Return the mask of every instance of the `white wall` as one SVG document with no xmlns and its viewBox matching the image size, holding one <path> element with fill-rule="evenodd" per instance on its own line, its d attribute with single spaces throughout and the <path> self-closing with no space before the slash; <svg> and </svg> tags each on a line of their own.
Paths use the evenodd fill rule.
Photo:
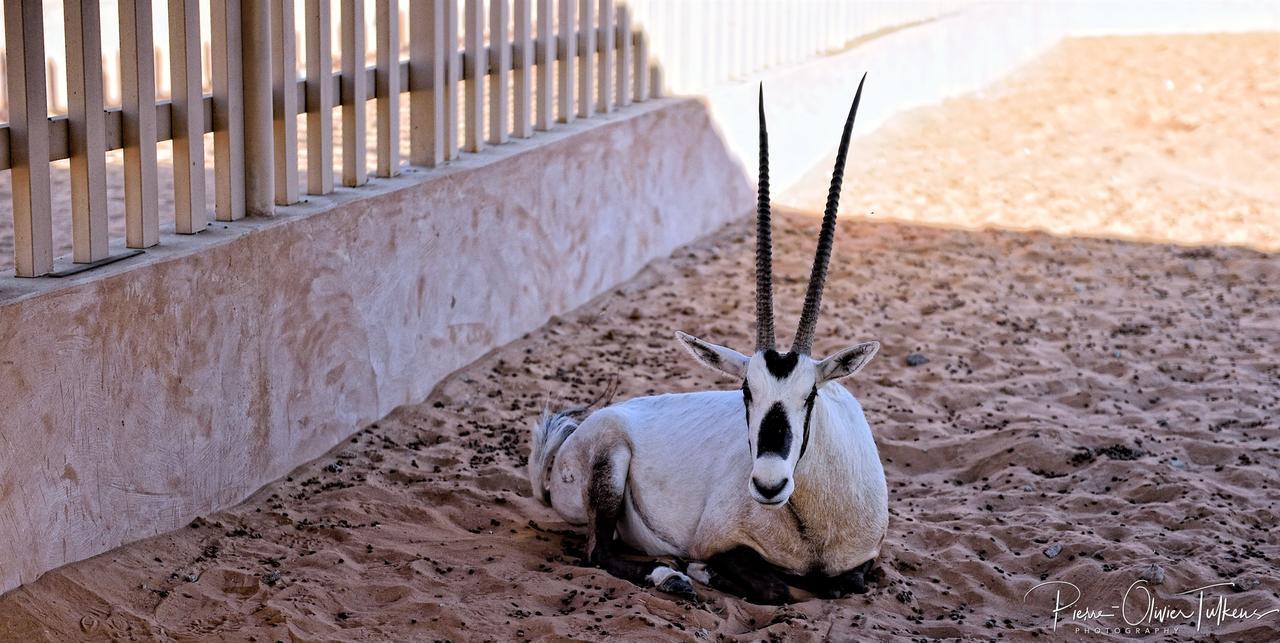
<svg viewBox="0 0 1280 643">
<path fill-rule="evenodd" d="M 761 72 L 741 81 L 716 85 L 699 91 L 706 99 L 719 129 L 746 168 L 757 167 L 756 91 L 759 83 L 764 83 L 770 131 L 771 181 L 775 194 L 782 195 L 819 162 L 833 154 L 859 78 L 864 71 L 869 74 L 854 135 L 866 135 L 897 113 L 957 95 L 976 91 L 1041 55 L 1067 36 L 1280 30 L 1280 3 L 1254 0 L 1197 1 L 1189 0 L 1111 2 L 1100 0 L 1082 0 L 1071 2 L 993 2 L 964 6 L 930 21 L 871 39 L 847 51 Z"/>
</svg>

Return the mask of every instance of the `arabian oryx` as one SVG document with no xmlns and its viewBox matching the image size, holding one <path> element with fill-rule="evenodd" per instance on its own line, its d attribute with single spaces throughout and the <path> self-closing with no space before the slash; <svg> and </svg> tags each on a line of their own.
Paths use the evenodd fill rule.
<svg viewBox="0 0 1280 643">
<path fill-rule="evenodd" d="M 793 587 L 827 598 L 865 592 L 865 576 L 880 552 L 888 524 L 887 487 L 877 448 L 859 402 L 837 380 L 858 373 L 878 351 L 878 342 L 865 342 L 820 359 L 810 356 L 833 239 L 846 154 L 862 90 L 861 82 L 843 128 L 802 315 L 789 352 L 776 351 L 773 320 L 771 238 L 766 131 L 762 91 L 760 99 L 760 161 L 756 261 L 757 341 L 752 356 L 678 332 L 678 340 L 698 362 L 742 381 L 740 389 L 642 397 L 603 408 L 576 423 L 573 411 L 544 415 L 534 428 L 528 467 L 533 493 L 571 523 L 588 525 L 587 560 L 619 577 L 687 597 L 696 597 L 690 578 L 757 603 L 783 603 L 799 599 Z M 648 555 L 693 560 L 683 572 L 661 562 L 622 556 L 614 536 Z"/>
</svg>

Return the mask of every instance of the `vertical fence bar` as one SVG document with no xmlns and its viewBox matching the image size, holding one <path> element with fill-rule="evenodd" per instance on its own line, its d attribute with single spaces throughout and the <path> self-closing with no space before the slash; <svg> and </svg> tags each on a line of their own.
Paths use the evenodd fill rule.
<svg viewBox="0 0 1280 643">
<path fill-rule="evenodd" d="M 597 50 L 595 6 L 597 0 L 580 0 L 579 7 L 579 22 L 580 26 L 578 48 L 580 55 L 578 61 L 579 66 L 578 91 L 578 115 L 583 118 L 590 117 L 594 111 L 595 105 L 592 97 L 595 90 L 595 66 Z"/>
<path fill-rule="evenodd" d="M 306 37 L 306 81 L 308 193 L 319 195 L 331 193 L 334 189 L 332 111 L 334 103 L 332 75 L 331 0 L 307 0 L 305 7 Z"/>
<path fill-rule="evenodd" d="M 410 2 L 409 75 L 410 105 L 410 161 L 417 166 L 436 167 L 444 161 L 447 138 L 445 132 L 447 122 L 445 104 L 447 82 L 446 61 L 449 49 L 445 40 L 445 0 L 415 0 Z"/>
<path fill-rule="evenodd" d="M 635 96 L 635 101 L 645 101 L 649 99 L 649 39 L 647 31 L 641 31 L 637 33 L 638 41 L 634 64 Z"/>
<path fill-rule="evenodd" d="M 458 47 L 458 25 L 459 21 L 458 0 L 446 0 L 445 19 L 445 40 L 447 51 L 446 87 L 446 120 L 444 125 L 446 136 L 446 160 L 458 159 L 459 153 L 459 84 L 462 79 L 461 54 Z"/>
<path fill-rule="evenodd" d="M 366 101 L 368 96 L 365 59 L 364 0 L 341 0 L 342 122 L 342 166 L 343 184 L 349 187 L 363 186 L 368 180 L 366 160 Z"/>
<path fill-rule="evenodd" d="M 575 91 L 575 63 L 577 59 L 577 33 L 575 23 L 575 5 L 578 0 L 559 0 L 558 74 L 559 78 L 558 107 L 559 122 L 570 123 L 576 118 L 573 105 Z"/>
<path fill-rule="evenodd" d="M 534 56 L 532 41 L 532 0 L 515 0 L 514 15 L 514 37 L 512 45 L 515 66 L 514 75 L 514 97 L 513 112 L 514 124 L 513 135 L 519 138 L 529 138 L 532 134 L 532 87 L 534 82 L 532 65 Z"/>
<path fill-rule="evenodd" d="M 208 219 L 205 206 L 204 157 L 204 119 L 200 48 L 200 13 L 199 0 L 169 0 L 168 6 L 171 90 L 171 125 L 173 144 L 173 156 L 175 215 L 175 229 L 178 234 L 192 234 L 205 229 Z"/>
<path fill-rule="evenodd" d="M 465 53 L 464 57 L 465 101 L 465 149 L 469 152 L 481 152 L 484 146 L 483 128 L 484 106 L 484 79 L 487 63 L 484 41 L 484 17 L 482 0 L 466 0 L 464 21 L 465 25 Z"/>
<path fill-rule="evenodd" d="M 73 232 L 73 262 L 89 263 L 108 257 L 106 186 L 106 137 L 104 116 L 100 11 L 98 0 L 69 0 L 65 4 L 66 42 L 70 167 Z"/>
<path fill-rule="evenodd" d="M 377 175 L 381 177 L 394 176 L 399 173 L 399 116 L 400 84 L 399 59 L 400 41 L 397 0 L 376 0 L 376 51 L 377 59 L 376 70 L 377 154 Z"/>
<path fill-rule="evenodd" d="M 295 0 L 271 0 L 271 22 L 273 43 L 272 70 L 275 159 L 275 203 L 279 205 L 289 205 L 299 201 L 297 114 L 298 115 L 295 14 Z"/>
<path fill-rule="evenodd" d="M 211 0 L 211 17 L 213 108 L 215 163 L 215 216 L 218 221 L 231 221 L 243 218 L 245 211 L 244 189 L 245 189 L 243 124 L 244 112 L 243 98 L 240 0 Z"/>
<path fill-rule="evenodd" d="M 121 49 L 126 244 L 130 248 L 148 248 L 159 242 L 158 192 L 156 146 L 157 134 L 151 0 L 121 0 L 119 9 Z"/>
<path fill-rule="evenodd" d="M 556 49 L 554 26 L 553 0 L 538 0 L 537 11 L 537 45 L 536 60 L 537 64 L 536 97 L 536 129 L 548 132 L 554 125 L 554 72 Z"/>
<path fill-rule="evenodd" d="M 616 99 L 618 104 L 623 107 L 630 105 L 632 101 L 632 92 L 631 73 L 633 65 L 633 37 L 631 19 L 631 7 L 622 4 L 618 9 L 618 15 L 619 49 L 617 71 Z"/>
<path fill-rule="evenodd" d="M 253 7 L 242 13 L 244 119 L 244 148 L 252 152 L 245 155 L 245 201 L 246 213 L 253 216 L 270 216 L 274 213 L 275 191 L 275 169 L 272 73 L 271 10 L 253 2 Z"/>
<path fill-rule="evenodd" d="M 20 277 L 35 277 L 51 272 L 53 264 L 49 148 L 42 4 L 41 0 L 4 0 L 7 84 L 8 88 L 12 193 L 16 274 Z"/>
<path fill-rule="evenodd" d="M 614 0 L 599 0 L 599 63 L 597 101 L 598 112 L 607 113 L 613 112 L 614 74 L 614 51 L 616 44 L 616 31 L 614 21 Z"/>
<path fill-rule="evenodd" d="M 507 0 L 490 0 L 490 33 L 489 58 L 486 65 L 489 69 L 489 142 L 495 145 L 507 142 L 509 138 L 508 121 L 508 105 L 510 98 L 509 84 L 511 77 L 511 67 L 512 55 L 508 29 L 510 14 Z"/>
</svg>

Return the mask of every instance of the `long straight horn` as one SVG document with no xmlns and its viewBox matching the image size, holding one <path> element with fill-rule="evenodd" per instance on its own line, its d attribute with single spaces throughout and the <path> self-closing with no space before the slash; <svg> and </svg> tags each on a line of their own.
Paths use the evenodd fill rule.
<svg viewBox="0 0 1280 643">
<path fill-rule="evenodd" d="M 757 221 L 756 282 L 757 352 L 775 349 L 775 337 L 773 311 L 772 267 L 771 250 L 771 216 L 768 171 L 768 139 L 763 98 L 763 88 L 761 83 L 759 97 L 759 167 Z"/>
<path fill-rule="evenodd" d="M 808 356 L 812 347 L 828 265 L 832 249 L 836 223 L 836 217 L 848 147 L 866 76 L 865 72 L 857 90 L 845 124 L 835 163 L 813 265 L 803 310 L 791 351 Z"/>
</svg>

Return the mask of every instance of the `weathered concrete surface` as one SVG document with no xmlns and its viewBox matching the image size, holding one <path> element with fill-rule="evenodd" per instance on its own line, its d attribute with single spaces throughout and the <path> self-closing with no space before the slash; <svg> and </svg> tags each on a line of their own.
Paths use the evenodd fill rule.
<svg viewBox="0 0 1280 643">
<path fill-rule="evenodd" d="M 333 199 L 314 199 L 291 215 L 221 227 L 137 259 L 63 282 L 25 279 L 0 297 L 0 450 L 0 591 L 10 589 L 50 569 L 143 537 L 183 526 L 196 515 L 230 505 L 404 403 L 420 400 L 448 373 L 545 322 L 549 315 L 574 308 L 673 249 L 752 209 L 751 187 L 722 144 L 701 102 L 666 98 L 475 155 L 442 171 L 419 170 L 365 189 L 340 191 Z"/>
</svg>

